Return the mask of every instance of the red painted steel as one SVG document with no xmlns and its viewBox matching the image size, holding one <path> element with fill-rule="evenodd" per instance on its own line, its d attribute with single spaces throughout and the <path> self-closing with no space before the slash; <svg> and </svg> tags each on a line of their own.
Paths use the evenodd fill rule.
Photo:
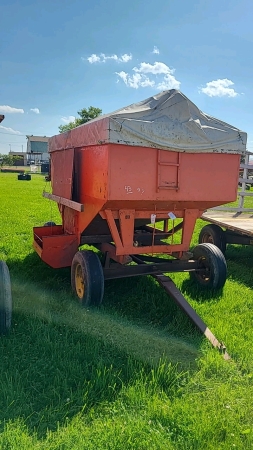
<svg viewBox="0 0 253 450">
<path fill-rule="evenodd" d="M 73 175 L 74 153 L 74 149 L 70 149 L 52 154 L 51 174 L 51 178 L 53 181 L 53 194 L 71 200 L 72 196 L 72 179 Z M 54 161 L 58 161 L 55 164 Z"/>
<path fill-rule="evenodd" d="M 53 267 L 69 266 L 74 255 L 79 246 L 82 233 L 105 234 L 102 228 L 107 230 L 116 246 L 116 255 L 123 255 L 147 253 L 166 253 L 171 254 L 176 252 L 180 255 L 189 249 L 190 243 L 196 220 L 206 209 L 233 201 L 237 198 L 237 185 L 240 156 L 235 154 L 197 153 L 193 154 L 150 148 L 111 144 L 104 144 L 85 147 L 81 146 L 82 127 L 75 130 L 79 147 L 71 149 L 66 135 L 54 137 L 50 142 L 51 162 L 51 174 L 53 194 L 79 203 L 84 205 L 84 211 L 80 212 L 64 205 L 59 206 L 62 217 L 62 231 L 59 237 L 58 228 L 51 227 L 52 231 L 50 238 L 45 227 L 33 231 L 40 238 L 35 241 L 35 248 L 43 260 Z M 171 228 L 173 222 L 167 215 L 172 212 L 176 217 L 184 220 L 181 243 L 175 244 L 172 237 L 163 245 L 156 245 L 141 247 L 134 246 L 133 238 L 135 227 L 151 223 L 151 215 L 156 214 L 156 220 L 168 220 L 167 227 Z M 99 228 L 95 230 L 95 222 L 100 224 Z"/>
</svg>

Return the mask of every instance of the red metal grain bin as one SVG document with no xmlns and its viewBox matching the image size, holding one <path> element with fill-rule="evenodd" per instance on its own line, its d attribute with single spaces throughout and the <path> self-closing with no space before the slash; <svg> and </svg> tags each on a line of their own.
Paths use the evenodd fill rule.
<svg viewBox="0 0 253 450">
<path fill-rule="evenodd" d="M 58 202 L 62 218 L 62 225 L 34 228 L 34 248 L 46 263 L 55 268 L 70 266 L 80 245 L 85 244 L 96 246 L 105 256 L 101 272 L 107 278 L 113 278 L 111 261 L 118 262 L 120 276 L 124 276 L 125 265 L 130 261 L 141 262 L 135 255 L 158 254 L 165 253 L 173 257 L 181 270 L 197 270 L 196 259 L 192 269 L 178 264 L 193 262 L 188 252 L 196 220 L 208 208 L 236 200 L 240 157 L 246 147 L 246 134 L 233 127 L 203 113 L 179 91 L 172 90 L 164 92 L 139 103 L 94 120 L 68 132 L 51 138 L 50 142 L 52 194 L 43 194 Z M 79 296 L 77 284 L 78 272 L 71 277 L 78 296 L 83 299 L 85 288 Z M 73 270 L 89 270 L 78 261 Z M 209 277 L 199 274 L 205 285 Z M 154 223 L 163 221 L 163 227 L 157 228 Z M 87 283 L 87 275 L 83 274 L 83 284 Z M 177 238 L 178 230 L 182 234 Z"/>
</svg>

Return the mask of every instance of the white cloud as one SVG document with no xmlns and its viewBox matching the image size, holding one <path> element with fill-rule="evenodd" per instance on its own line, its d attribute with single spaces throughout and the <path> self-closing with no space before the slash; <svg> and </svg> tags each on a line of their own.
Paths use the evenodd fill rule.
<svg viewBox="0 0 253 450">
<path fill-rule="evenodd" d="M 19 135 L 22 133 L 9 127 L 5 127 L 1 125 L 0 124 L 0 128 L 4 130 L 6 132 Z"/>
<path fill-rule="evenodd" d="M 117 61 L 118 60 L 118 56 L 115 54 L 114 54 L 110 56 L 106 56 L 105 54 L 101 53 L 100 58 L 100 62 L 106 62 L 108 60 L 113 60 Z"/>
<path fill-rule="evenodd" d="M 120 62 L 127 62 L 131 60 L 132 60 L 132 54 L 123 54 L 120 59 Z"/>
<path fill-rule="evenodd" d="M 123 71 L 116 73 L 124 82 L 127 86 L 137 89 L 140 87 L 154 87 L 159 90 L 176 89 L 180 89 L 180 82 L 175 78 L 174 74 L 175 70 L 170 68 L 164 63 L 160 62 L 156 62 L 153 64 L 142 62 L 139 66 L 132 69 L 135 73 L 131 75 Z M 147 74 L 151 74 L 155 79 L 151 79 Z M 158 77 L 162 74 L 162 78 Z"/>
<path fill-rule="evenodd" d="M 30 111 L 34 112 L 36 114 L 40 114 L 40 112 L 39 108 L 31 108 Z"/>
<path fill-rule="evenodd" d="M 63 117 L 61 118 L 62 122 L 65 122 L 63 123 L 67 124 L 71 122 L 74 122 L 75 121 L 75 117 L 73 116 L 69 116 L 67 117 Z"/>
<path fill-rule="evenodd" d="M 4 113 L 2 114 L 9 113 L 22 113 L 22 114 L 24 113 L 24 109 L 15 108 L 7 105 L 0 105 L 0 113 Z"/>
<path fill-rule="evenodd" d="M 232 81 L 225 78 L 226 79 L 221 79 L 210 81 L 212 82 L 207 82 L 205 87 L 202 87 L 199 92 L 201 92 L 209 96 L 210 97 L 221 97 L 226 96 L 231 97 L 235 97 L 240 94 L 238 94 L 233 88 L 230 87 L 234 85 Z"/>
<path fill-rule="evenodd" d="M 169 74 L 174 73 L 175 70 L 174 69 L 170 69 L 165 63 L 160 62 L 156 62 L 153 64 L 142 62 L 141 64 L 140 62 L 139 68 L 135 67 L 132 69 L 136 72 L 143 73 L 162 74 Z"/>
<path fill-rule="evenodd" d="M 136 73 L 132 75 L 132 76 L 127 73 L 123 71 L 115 73 L 123 80 L 126 85 L 132 88 L 138 89 L 140 87 L 145 87 L 149 86 L 152 87 L 156 84 L 155 83 L 154 81 L 149 79 L 147 76 Z"/>
<path fill-rule="evenodd" d="M 114 72 L 125 82 L 123 83 L 128 84 L 128 80 L 129 76 L 128 73 L 127 73 L 123 71 L 119 72 Z"/>
<path fill-rule="evenodd" d="M 103 53 L 100 53 L 100 55 L 93 54 L 89 57 L 87 59 L 90 64 L 96 63 L 97 62 L 101 62 L 105 63 L 108 60 L 112 60 L 125 63 L 131 60 L 132 59 L 132 55 L 130 54 L 125 54 L 121 55 L 121 57 L 115 54 L 107 56 Z M 84 62 L 85 60 L 85 58 L 81 58 Z"/>
<path fill-rule="evenodd" d="M 160 52 L 158 48 L 156 47 L 158 46 L 154 46 L 152 53 L 155 54 L 159 54 Z"/>
<path fill-rule="evenodd" d="M 178 89 L 180 88 L 180 84 L 181 84 L 174 76 L 170 74 L 166 74 L 164 77 L 163 81 L 157 84 L 157 86 L 156 86 L 158 90 L 163 90 Z"/>
<path fill-rule="evenodd" d="M 92 54 L 91 56 L 86 59 L 91 63 L 91 64 L 96 62 L 100 62 L 100 57 L 95 54 Z M 85 60 L 85 58 L 82 58 L 82 60 Z"/>
</svg>

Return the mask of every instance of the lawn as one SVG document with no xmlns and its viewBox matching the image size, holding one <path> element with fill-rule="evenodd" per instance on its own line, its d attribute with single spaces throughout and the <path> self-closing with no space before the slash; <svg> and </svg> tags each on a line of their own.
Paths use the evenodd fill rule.
<svg viewBox="0 0 253 450">
<path fill-rule="evenodd" d="M 14 306 L 12 330 L 9 335 L 0 338 L 0 450 L 57 449 L 118 449 L 174 449 L 178 450 L 203 449 L 253 449 L 253 360 L 252 353 L 253 331 L 253 304 L 252 297 L 253 275 L 253 250 L 249 247 L 229 246 L 227 251 L 228 279 L 222 293 L 204 294 L 190 280 L 188 274 L 173 274 L 172 278 L 218 339 L 224 342 L 232 359 L 228 363 L 205 339 L 151 277 L 140 277 L 106 282 L 104 303 L 100 309 L 81 309 L 70 288 L 70 269 L 53 270 L 42 262 L 32 248 L 32 228 L 48 221 L 61 222 L 55 203 L 42 198 L 42 191 L 46 184 L 42 175 L 33 175 L 30 182 L 17 180 L 17 175 L 0 173 L 0 258 L 7 261 L 11 274 Z M 199 230 L 205 223 L 199 220 L 191 244 L 197 244 Z"/>
</svg>

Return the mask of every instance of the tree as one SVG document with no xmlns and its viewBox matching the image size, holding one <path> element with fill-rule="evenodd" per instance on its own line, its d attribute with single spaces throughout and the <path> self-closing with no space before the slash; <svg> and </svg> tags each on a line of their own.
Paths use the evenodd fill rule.
<svg viewBox="0 0 253 450">
<path fill-rule="evenodd" d="M 99 108 L 95 108 L 97 107 L 90 106 L 88 109 L 84 108 L 76 113 L 81 117 L 75 118 L 75 120 L 74 121 L 69 123 L 65 125 L 61 125 L 58 127 L 60 133 L 63 133 L 70 130 L 91 120 L 96 118 L 97 117 L 102 114 L 102 110 Z"/>
<path fill-rule="evenodd" d="M 2 168 L 4 166 L 13 166 L 17 160 L 21 159 L 21 157 L 19 156 L 10 155 L 0 154 L 0 167 Z"/>
</svg>

